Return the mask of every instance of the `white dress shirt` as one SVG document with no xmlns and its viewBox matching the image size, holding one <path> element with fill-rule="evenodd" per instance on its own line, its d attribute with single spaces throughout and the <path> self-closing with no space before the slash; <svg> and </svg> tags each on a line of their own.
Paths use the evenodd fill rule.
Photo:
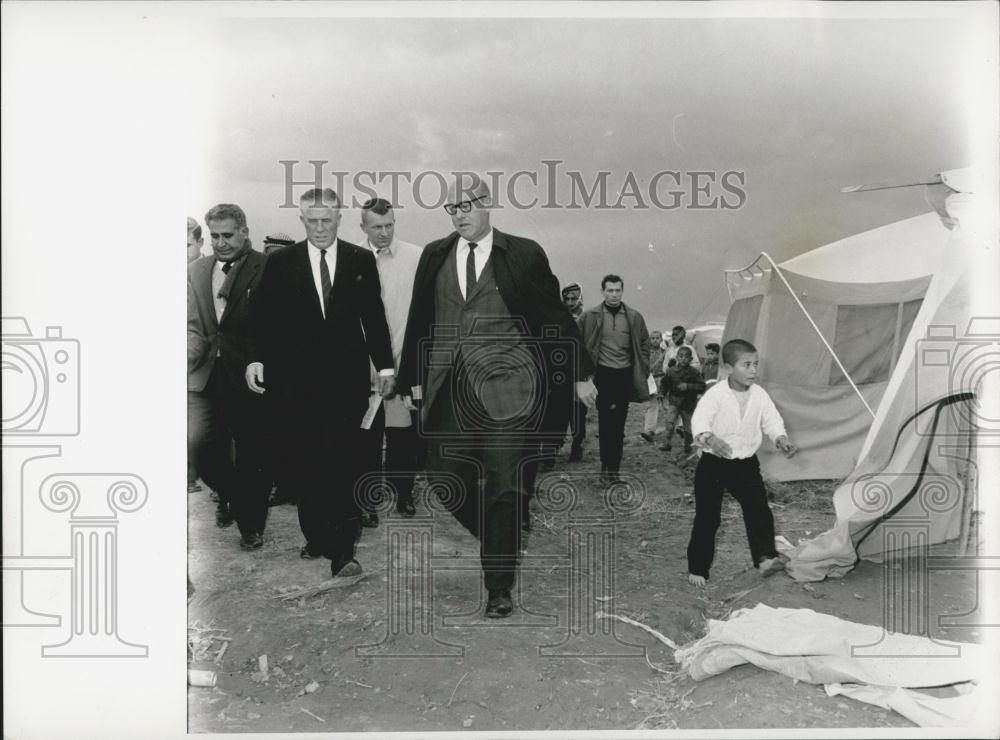
<svg viewBox="0 0 1000 740">
<path fill-rule="evenodd" d="M 216 260 L 213 265 L 212 269 L 211 282 L 212 295 L 217 321 L 221 322 L 221 318 L 224 312 L 226 304 L 226 300 L 218 295 L 225 282 L 227 275 L 222 268 L 226 263 Z"/>
<path fill-rule="evenodd" d="M 310 242 L 307 242 L 308 246 L 307 252 L 309 257 L 315 288 L 320 301 L 321 310 L 325 319 L 325 311 L 320 268 L 321 254 L 321 250 Z M 330 275 L 331 287 L 332 287 L 336 270 L 336 258 L 339 239 L 335 239 L 331 245 L 326 249 L 326 261 Z"/>
<path fill-rule="evenodd" d="M 704 432 L 710 432 L 730 445 L 732 449 L 732 458 L 749 458 L 755 454 L 762 442 L 762 431 L 773 441 L 786 434 L 782 418 L 766 391 L 757 384 L 752 384 L 746 392 L 734 391 L 727 380 L 722 380 L 708 389 L 699 401 L 692 417 L 692 435 L 696 438 Z M 740 396 L 746 396 L 746 408 L 741 411 Z"/>
<path fill-rule="evenodd" d="M 476 242 L 477 246 L 475 250 L 475 267 L 477 280 L 479 279 L 492 251 L 493 239 L 493 230 L 491 229 L 482 239 Z M 456 261 L 459 285 L 463 296 L 466 296 L 466 264 L 469 251 L 469 241 L 461 236 L 457 244 Z"/>
</svg>

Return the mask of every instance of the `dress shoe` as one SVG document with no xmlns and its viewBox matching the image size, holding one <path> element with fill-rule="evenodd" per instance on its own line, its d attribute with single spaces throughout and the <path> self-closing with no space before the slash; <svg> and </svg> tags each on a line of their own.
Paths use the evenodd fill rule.
<svg viewBox="0 0 1000 740">
<path fill-rule="evenodd" d="M 646 442 L 651 443 L 654 441 L 654 437 L 653 433 L 647 432 L 642 432 L 640 435 Z"/>
<path fill-rule="evenodd" d="M 659 446 L 659 450 L 666 452 L 671 452 L 672 448 L 670 443 L 669 440 L 666 444 Z"/>
<path fill-rule="evenodd" d="M 351 559 L 337 563 L 331 562 L 331 576 L 336 577 L 350 577 L 362 574 L 362 567 L 357 560 Z"/>
<path fill-rule="evenodd" d="M 416 515 L 416 510 L 414 504 L 410 501 L 406 501 L 401 505 L 397 507 L 397 513 L 398 513 L 407 518 L 411 518 Z"/>
<path fill-rule="evenodd" d="M 240 543 L 240 548 L 248 551 L 260 549 L 263 545 L 263 539 L 261 533 L 252 533 L 247 535 L 241 536 Z"/>
<path fill-rule="evenodd" d="M 512 600 L 508 588 L 489 591 L 488 603 L 486 607 L 485 616 L 489 618 L 504 618 L 510 616 L 513 610 Z"/>
<path fill-rule="evenodd" d="M 568 460 L 571 463 L 576 462 L 580 462 L 582 459 L 582 449 L 578 448 L 571 448 L 570 454 Z"/>
<path fill-rule="evenodd" d="M 235 522 L 229 505 L 223 502 L 219 502 L 216 511 L 216 525 L 220 528 L 225 528 L 231 526 Z"/>
<path fill-rule="evenodd" d="M 312 560 L 322 558 L 324 553 L 311 547 L 307 544 L 300 549 L 300 558 L 308 560 Z"/>
</svg>

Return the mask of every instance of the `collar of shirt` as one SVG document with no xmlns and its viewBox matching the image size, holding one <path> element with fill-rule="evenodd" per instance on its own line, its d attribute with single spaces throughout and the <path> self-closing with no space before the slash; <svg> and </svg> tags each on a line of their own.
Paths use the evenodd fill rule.
<svg viewBox="0 0 1000 740">
<path fill-rule="evenodd" d="M 318 266 L 321 255 L 321 250 L 310 242 L 306 241 L 309 248 L 308 252 L 311 261 L 312 261 Z M 337 252 L 339 238 L 335 238 L 332 244 L 326 248 L 327 256 L 327 260 L 329 261 L 331 257 L 335 257 Z"/>
<path fill-rule="evenodd" d="M 484 237 L 476 242 L 477 245 L 476 252 L 477 272 L 480 268 L 480 262 L 481 256 L 483 265 L 491 252 L 493 241 L 493 230 L 491 229 Z M 460 237 L 457 244 L 457 253 L 463 265 L 469 250 L 469 241 L 463 237 Z"/>
<path fill-rule="evenodd" d="M 397 245 L 397 239 L 393 238 L 390 244 L 387 248 L 391 257 L 395 257 L 398 248 Z M 366 244 L 367 246 L 377 258 L 380 250 L 378 248 L 371 244 L 370 240 L 366 240 Z"/>
</svg>

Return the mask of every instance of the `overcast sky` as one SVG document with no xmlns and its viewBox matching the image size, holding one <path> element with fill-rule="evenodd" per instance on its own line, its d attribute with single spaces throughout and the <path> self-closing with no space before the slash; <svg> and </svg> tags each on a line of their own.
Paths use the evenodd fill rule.
<svg viewBox="0 0 1000 740">
<path fill-rule="evenodd" d="M 200 28 L 196 53 L 204 58 L 199 115 L 208 152 L 191 174 L 190 213 L 199 219 L 214 202 L 233 201 L 247 209 L 256 245 L 271 230 L 302 234 L 295 209 L 285 209 L 284 160 L 300 160 L 295 179 L 312 178 L 311 160 L 327 160 L 324 184 L 336 186 L 333 171 L 485 171 L 537 173 L 537 188 L 523 175 L 515 194 L 525 202 L 545 196 L 554 181 L 557 203 L 568 204 L 573 194 L 568 170 L 578 171 L 589 189 L 600 170 L 608 170 L 609 205 L 632 173 L 644 203 L 626 196 L 620 208 L 517 208 L 507 205 L 492 218 L 498 228 L 539 240 L 560 280 L 580 280 L 589 306 L 598 300 L 600 276 L 613 271 L 625 277 L 626 301 L 641 310 L 655 327 L 724 318 L 728 303 L 720 270 L 745 265 L 763 249 L 782 259 L 857 232 L 927 211 L 920 187 L 842 196 L 842 185 L 924 176 L 970 164 L 969 124 L 973 99 L 965 82 L 972 26 L 966 21 L 938 19 L 846 20 L 778 19 L 265 19 L 236 20 Z M 398 181 L 397 236 L 421 244 L 451 232 L 450 221 L 441 209 L 421 207 L 404 181 Z M 719 184 L 724 172 L 747 197 L 738 209 L 692 209 L 691 171 L 715 172 L 716 181 L 698 200 L 741 202 Z M 686 191 L 679 209 L 658 208 L 648 197 L 649 180 L 662 169 L 681 172 L 681 188 L 670 179 L 660 179 L 659 202 L 670 205 L 669 189 Z M 345 213 L 341 237 L 358 241 L 357 212 Z M 438 180 L 424 176 L 424 203 L 440 204 Z M 555 180 L 542 161 L 561 160 Z M 379 194 L 391 196 L 388 179 Z"/>
</svg>

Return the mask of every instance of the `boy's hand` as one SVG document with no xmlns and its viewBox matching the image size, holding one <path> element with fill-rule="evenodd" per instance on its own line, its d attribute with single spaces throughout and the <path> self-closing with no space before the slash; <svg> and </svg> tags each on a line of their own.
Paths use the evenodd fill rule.
<svg viewBox="0 0 1000 740">
<path fill-rule="evenodd" d="M 730 459 L 732 455 L 732 449 L 730 445 L 716 435 L 712 434 L 705 439 L 705 442 L 708 446 L 711 452 L 718 457 L 726 459 Z"/>
<path fill-rule="evenodd" d="M 776 439 L 775 442 L 776 447 L 789 458 L 793 456 L 799 450 L 789 439 L 786 435 L 783 435 Z"/>
</svg>

